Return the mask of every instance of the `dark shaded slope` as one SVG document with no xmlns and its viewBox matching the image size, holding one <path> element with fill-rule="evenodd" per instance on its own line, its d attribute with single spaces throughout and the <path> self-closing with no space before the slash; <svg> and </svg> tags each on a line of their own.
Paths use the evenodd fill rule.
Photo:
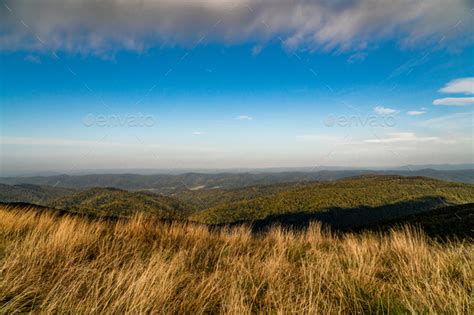
<svg viewBox="0 0 474 315">
<path fill-rule="evenodd" d="M 298 212 L 283 214 L 271 215 L 261 220 L 249 221 L 240 221 L 232 223 L 231 225 L 250 224 L 255 232 L 259 231 L 263 231 L 274 225 L 279 225 L 286 228 L 297 229 L 306 229 L 312 221 L 318 221 L 334 230 L 343 231 L 352 231 L 360 229 L 366 226 L 372 225 L 389 221 L 407 216 L 429 211 L 435 208 L 446 205 L 446 200 L 440 197 L 426 197 L 419 199 L 375 207 L 370 207 L 366 206 L 354 208 L 336 208 L 328 209 L 323 212 L 316 212 L 312 213 L 304 212 Z"/>
<path fill-rule="evenodd" d="M 320 221 L 323 226 L 337 232 L 362 232 L 369 231 L 386 233 L 396 228 L 407 226 L 420 229 L 432 238 L 443 240 L 463 239 L 474 240 L 474 203 L 451 206 L 442 206 L 447 203 L 442 198 L 432 197 L 373 208 L 367 207 L 347 209 L 331 209 L 325 212 L 311 213 L 294 213 L 270 216 L 262 220 L 250 221 L 242 221 L 214 226 L 218 228 L 228 226 L 237 226 L 243 224 L 249 225 L 254 233 L 265 232 L 273 226 L 277 225 L 286 229 L 305 230 L 311 222 Z"/>
<path fill-rule="evenodd" d="M 394 220 L 389 220 L 382 223 L 365 225 L 353 230 L 360 231 L 368 230 L 377 231 L 386 231 L 399 226 L 409 225 L 421 228 L 428 236 L 443 238 L 450 238 L 454 237 L 474 239 L 474 202 L 468 204 L 444 207 L 420 213 L 408 215 Z"/>
</svg>

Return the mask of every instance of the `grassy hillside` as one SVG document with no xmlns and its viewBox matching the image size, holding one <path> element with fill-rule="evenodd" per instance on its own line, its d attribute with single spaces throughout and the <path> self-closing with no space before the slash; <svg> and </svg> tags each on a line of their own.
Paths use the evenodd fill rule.
<svg viewBox="0 0 474 315">
<path fill-rule="evenodd" d="M 433 243 L 421 233 L 407 229 L 401 229 L 385 235 L 373 234 L 348 234 L 338 237 L 321 231 L 320 226 L 312 225 L 302 234 L 274 228 L 264 235 L 252 236 L 248 228 L 242 227 L 211 232 L 205 227 L 188 223 L 168 223 L 158 222 L 138 216 L 130 220 L 108 221 L 87 220 L 83 218 L 17 210 L 0 206 L 0 313 L 107 314 L 127 313 L 140 314 L 158 313 L 175 314 L 357 314 L 474 314 L 474 305 L 472 300 L 474 269 L 472 264 L 474 249 L 473 243 Z"/>
<path fill-rule="evenodd" d="M 75 190 L 58 187 L 44 186 L 40 186 L 28 184 L 8 185 L 0 184 L 0 202 L 25 202 L 35 204 L 43 205 L 47 204 L 53 200 L 59 198 L 63 197 L 74 192 Z"/>
<path fill-rule="evenodd" d="M 66 210 L 73 212 L 92 214 L 100 216 L 127 217 L 137 213 L 141 213 L 156 216 L 160 218 L 184 218 L 193 210 L 192 206 L 184 203 L 173 198 L 144 192 L 129 192 L 113 188 L 93 188 L 71 194 L 53 201 L 49 205 L 55 208 Z"/>
<path fill-rule="evenodd" d="M 362 176 L 328 183 L 314 183 L 294 187 L 265 196 L 234 202 L 226 202 L 197 213 L 191 216 L 191 219 L 200 222 L 215 224 L 230 223 L 238 221 L 249 221 L 263 219 L 269 216 L 290 213 L 310 213 L 326 211 L 333 209 L 354 209 L 364 207 L 377 207 L 395 204 L 402 204 L 408 201 L 415 201 L 424 198 L 439 198 L 446 204 L 460 204 L 474 202 L 474 185 L 453 183 L 437 180 L 419 177 L 410 178 L 397 176 Z"/>
</svg>

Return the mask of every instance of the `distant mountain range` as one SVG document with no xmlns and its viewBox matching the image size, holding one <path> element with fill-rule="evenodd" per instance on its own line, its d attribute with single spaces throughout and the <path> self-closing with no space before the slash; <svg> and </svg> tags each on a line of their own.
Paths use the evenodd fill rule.
<svg viewBox="0 0 474 315">
<path fill-rule="evenodd" d="M 433 164 L 417 165 L 413 165 L 409 164 L 411 165 L 406 165 L 398 167 L 392 168 L 390 169 L 393 170 L 415 170 L 430 169 L 443 171 L 456 170 L 473 170 L 474 168 L 474 164 Z"/>
<path fill-rule="evenodd" d="M 133 191 L 144 190 L 164 194 L 171 194 L 182 191 L 205 189 L 230 189 L 261 185 L 267 185 L 289 183 L 296 183 L 312 181 L 331 181 L 349 177 L 371 174 L 376 175 L 422 176 L 455 182 L 466 183 L 474 183 L 474 169 L 458 170 L 445 170 L 422 169 L 418 170 L 399 170 L 385 171 L 363 170 L 345 170 L 302 172 L 227 173 L 206 174 L 202 173 L 189 173 L 177 175 L 164 174 L 152 175 L 126 174 L 107 174 L 73 175 L 40 176 L 30 177 L 0 177 L 0 183 L 9 185 L 28 184 L 77 189 L 96 187 L 110 187 Z"/>
<path fill-rule="evenodd" d="M 281 167 L 259 168 L 239 168 L 217 169 L 194 169 L 190 168 L 184 169 L 148 169 L 144 168 L 130 169 L 86 169 L 66 172 L 48 171 L 25 171 L 21 172 L 17 171 L 10 171 L 12 172 L 3 171 L 3 177 L 35 177 L 40 176 L 77 175 L 112 174 L 164 175 L 182 175 L 188 173 L 213 174 L 226 173 L 254 173 L 252 174 L 267 173 L 298 172 L 333 171 L 415 171 L 425 169 L 430 169 L 442 171 L 459 170 L 474 170 L 474 164 L 424 164 L 418 165 L 414 164 L 390 167 L 358 167 L 336 166 L 320 166 L 316 167 L 312 166 L 304 167 Z"/>
</svg>

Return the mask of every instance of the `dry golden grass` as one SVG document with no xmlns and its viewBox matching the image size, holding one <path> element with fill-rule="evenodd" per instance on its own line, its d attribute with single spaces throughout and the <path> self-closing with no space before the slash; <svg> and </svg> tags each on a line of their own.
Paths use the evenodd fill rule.
<svg viewBox="0 0 474 315">
<path fill-rule="evenodd" d="M 51 313 L 91 313 L 104 314 L 127 313 L 173 313 L 177 314 L 228 313 L 234 314 L 265 313 L 285 314 L 374 313 L 432 313 L 473 314 L 474 247 L 472 243 L 455 243 L 439 244 L 429 241 L 422 233 L 407 229 L 394 231 L 384 236 L 373 234 L 335 236 L 321 231 L 319 225 L 314 224 L 304 233 L 288 232 L 276 227 L 263 236 L 253 236 L 248 228 L 242 227 L 211 232 L 206 227 L 181 223 L 160 223 L 141 217 L 114 223 L 88 220 L 77 217 L 61 217 L 51 214 L 0 208 L 0 313 L 26 312 Z"/>
</svg>

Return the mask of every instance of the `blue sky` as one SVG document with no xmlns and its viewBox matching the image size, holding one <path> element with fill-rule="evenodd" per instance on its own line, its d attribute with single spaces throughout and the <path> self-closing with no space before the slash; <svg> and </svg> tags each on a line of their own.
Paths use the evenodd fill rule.
<svg viewBox="0 0 474 315">
<path fill-rule="evenodd" d="M 1 11 L 5 35 L 0 39 L 1 169 L 3 174 L 40 171 L 74 172 L 83 169 L 277 167 L 290 166 L 378 166 L 387 167 L 408 164 L 453 163 L 473 163 L 472 118 L 474 63 L 474 47 L 472 37 L 473 15 L 466 1 L 454 1 L 442 16 L 432 21 L 433 15 L 444 13 L 428 4 L 418 9 L 418 15 L 407 21 L 390 8 L 379 10 L 387 22 L 376 20 L 337 30 L 328 22 L 315 25 L 295 25 L 288 29 L 279 26 L 279 9 L 263 0 L 216 25 L 204 26 L 206 20 L 213 20 L 203 8 L 215 6 L 214 1 L 203 1 L 199 6 L 172 8 L 166 0 L 156 13 L 159 17 L 164 8 L 184 19 L 190 12 L 195 14 L 197 28 L 148 22 L 140 10 L 145 25 L 136 25 L 125 18 L 119 28 L 109 29 L 115 18 L 103 25 L 96 23 L 86 0 L 84 12 L 79 12 L 77 20 L 48 22 L 48 13 L 41 11 L 38 18 L 32 5 L 7 1 Z M 321 10 L 342 21 L 341 10 L 359 16 L 368 1 L 351 1 L 347 8 L 316 6 L 308 17 L 317 20 Z M 270 21 L 251 30 L 245 29 L 250 20 L 263 17 Z M 45 6 L 59 6 L 56 1 L 42 1 Z M 394 26 L 379 34 L 377 30 L 389 24 Z M 397 10 L 403 12 L 410 3 Z"/>
</svg>

